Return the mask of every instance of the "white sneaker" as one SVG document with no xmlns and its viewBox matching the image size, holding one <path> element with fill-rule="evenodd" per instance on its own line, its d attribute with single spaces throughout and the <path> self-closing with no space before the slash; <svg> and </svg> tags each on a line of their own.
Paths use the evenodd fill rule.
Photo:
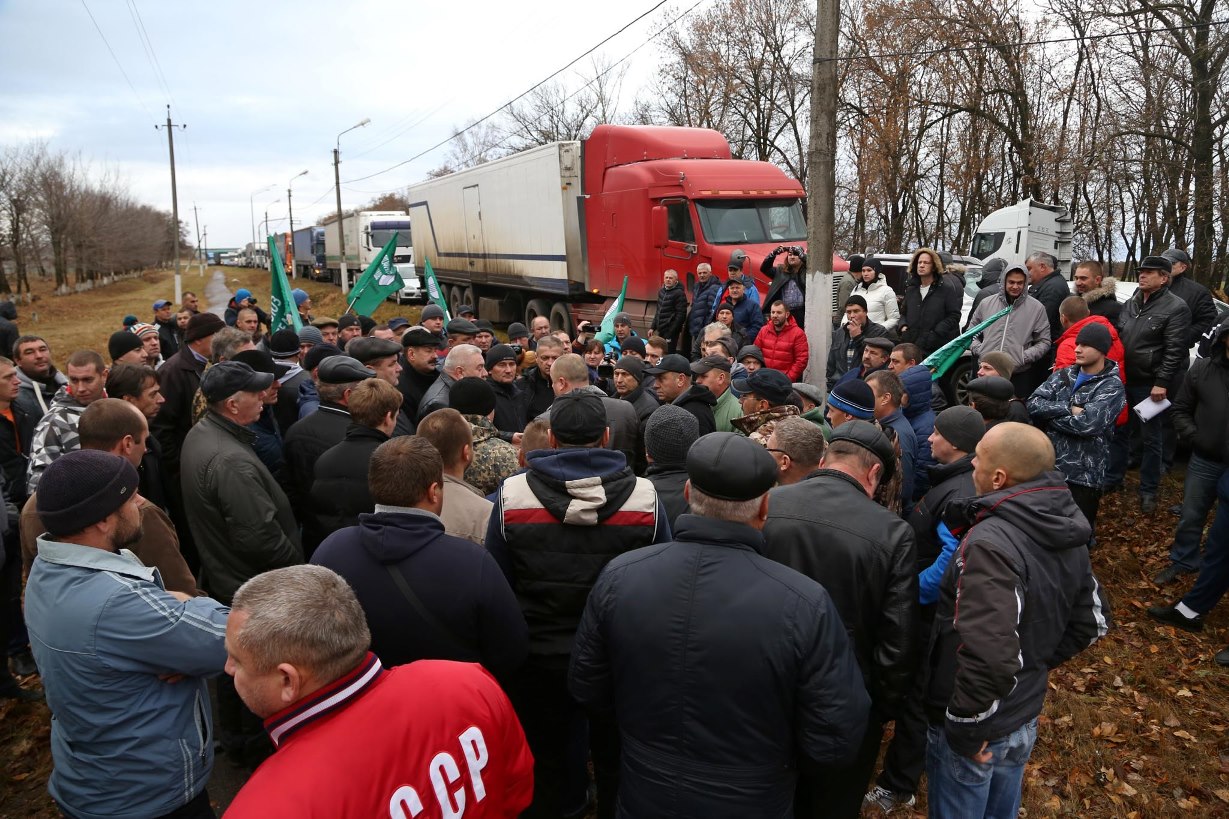
<svg viewBox="0 0 1229 819">
<path fill-rule="evenodd" d="M 913 807 L 916 802 L 915 796 L 911 794 L 902 794 L 893 792 L 879 786 L 875 786 L 864 796 L 864 804 L 876 806 L 886 814 L 898 808 L 906 808 Z"/>
</svg>

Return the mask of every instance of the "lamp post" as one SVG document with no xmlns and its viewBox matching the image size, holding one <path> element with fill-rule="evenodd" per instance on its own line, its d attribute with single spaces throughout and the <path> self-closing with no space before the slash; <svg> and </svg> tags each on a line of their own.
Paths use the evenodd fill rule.
<svg viewBox="0 0 1229 819">
<path fill-rule="evenodd" d="M 262 235 L 268 236 L 268 209 L 270 205 L 280 202 L 280 198 L 273 200 L 266 205 L 264 209 L 264 219 L 262 223 Z M 271 255 L 268 261 L 268 268 L 271 273 L 272 271 Z M 267 251 L 267 237 L 265 243 Z"/>
<path fill-rule="evenodd" d="M 345 246 L 342 205 L 340 192 L 339 165 L 340 137 L 344 134 L 370 123 L 370 118 L 364 118 L 362 121 L 338 134 L 335 148 L 333 154 L 335 177 L 336 203 L 337 209 L 337 227 L 339 243 L 341 288 L 342 295 L 348 294 L 348 278 L 346 265 Z"/>
<path fill-rule="evenodd" d="M 292 198 L 292 182 L 296 179 L 309 173 L 306 169 L 291 178 L 288 182 L 287 194 L 289 223 L 288 234 L 287 257 L 287 266 L 290 272 L 291 277 L 295 278 L 294 257 L 294 236 Z"/>
<path fill-rule="evenodd" d="M 249 197 L 250 205 L 250 215 L 252 234 L 252 247 L 253 261 L 258 247 L 256 243 L 256 222 L 254 218 L 254 196 L 272 189 L 275 185 L 271 182 L 270 184 L 252 192 Z"/>
</svg>

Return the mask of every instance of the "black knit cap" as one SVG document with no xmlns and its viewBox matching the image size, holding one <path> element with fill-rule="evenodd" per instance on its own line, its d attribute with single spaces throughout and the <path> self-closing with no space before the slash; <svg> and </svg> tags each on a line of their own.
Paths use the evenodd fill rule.
<svg viewBox="0 0 1229 819">
<path fill-rule="evenodd" d="M 323 361 L 329 357 L 343 355 L 343 351 L 335 345 L 321 343 L 311 348 L 305 355 L 302 364 L 303 369 L 310 371 L 317 369 Z"/>
<path fill-rule="evenodd" d="M 487 380 L 479 377 L 465 377 L 453 384 L 449 391 L 449 407 L 464 415 L 476 415 L 485 416 L 494 411 L 496 404 L 496 396 L 493 388 Z"/>
<path fill-rule="evenodd" d="M 108 352 L 113 362 L 132 350 L 139 350 L 143 348 L 143 343 L 140 337 L 133 333 L 125 330 L 114 332 L 108 339 Z"/>
<path fill-rule="evenodd" d="M 494 344 L 487 352 L 485 356 L 485 365 L 488 370 L 492 369 L 494 365 L 505 360 L 510 360 L 515 362 L 517 357 L 516 353 L 511 346 L 504 344 Z"/>
<path fill-rule="evenodd" d="M 108 517 L 130 500 L 137 490 L 139 479 L 137 471 L 126 459 L 98 450 L 78 450 L 61 456 L 50 464 L 41 477 L 36 495 L 37 512 L 49 535 L 56 537 L 75 534 Z"/>
<path fill-rule="evenodd" d="M 269 343 L 269 351 L 275 359 L 293 358 L 298 355 L 300 348 L 299 337 L 294 330 L 286 328 L 273 333 Z"/>
</svg>

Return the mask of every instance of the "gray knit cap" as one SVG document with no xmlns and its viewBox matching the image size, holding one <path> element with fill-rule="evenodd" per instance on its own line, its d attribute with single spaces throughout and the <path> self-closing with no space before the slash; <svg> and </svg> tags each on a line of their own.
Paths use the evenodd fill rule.
<svg viewBox="0 0 1229 819">
<path fill-rule="evenodd" d="M 699 426 L 697 417 L 683 408 L 670 404 L 666 404 L 659 407 L 652 413 L 645 424 L 644 437 L 646 452 L 658 465 L 685 466 L 688 450 L 699 437 Z"/>
</svg>

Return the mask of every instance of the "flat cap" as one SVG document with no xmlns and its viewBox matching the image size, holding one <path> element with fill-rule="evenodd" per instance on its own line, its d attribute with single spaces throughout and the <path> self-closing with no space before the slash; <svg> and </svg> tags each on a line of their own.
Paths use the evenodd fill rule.
<svg viewBox="0 0 1229 819">
<path fill-rule="evenodd" d="M 592 444 L 600 440 L 607 427 L 608 423 L 605 407 L 599 395 L 583 390 L 577 390 L 557 396 L 550 407 L 550 432 L 562 443 L 576 445 Z"/>
<path fill-rule="evenodd" d="M 1169 260 L 1172 263 L 1182 263 L 1189 266 L 1191 263 L 1191 258 L 1187 252 L 1177 248 L 1168 248 L 1159 255 Z"/>
<path fill-rule="evenodd" d="M 890 353 L 896 345 L 887 337 L 877 336 L 879 337 L 869 337 L 864 340 L 864 346 L 873 347 Z"/>
<path fill-rule="evenodd" d="M 483 319 L 476 319 L 473 323 L 476 328 L 478 333 L 487 332 L 494 334 L 494 326 L 489 320 Z"/>
<path fill-rule="evenodd" d="M 715 369 L 719 369 L 729 373 L 732 367 L 731 363 L 727 357 L 719 355 L 710 355 L 704 357 L 690 365 L 691 371 L 696 374 L 703 374 Z"/>
<path fill-rule="evenodd" d="M 259 392 L 268 388 L 275 378 L 270 374 L 258 372 L 248 364 L 238 361 L 225 361 L 207 368 L 201 377 L 200 389 L 206 400 L 211 403 L 223 400 L 239 392 Z"/>
<path fill-rule="evenodd" d="M 404 317 L 393 317 L 387 323 L 388 328 L 394 331 L 402 327 L 407 327 L 411 325 L 408 319 Z"/>
<path fill-rule="evenodd" d="M 378 359 L 398 355 L 402 349 L 402 345 L 395 340 L 370 337 L 362 337 L 351 340 L 346 347 L 346 353 L 363 364 Z"/>
<path fill-rule="evenodd" d="M 767 401 L 773 406 L 780 406 L 785 404 L 789 399 L 793 391 L 792 383 L 785 374 L 777 370 L 762 367 L 745 378 L 735 379 L 733 383 L 734 389 L 742 395 L 753 394 Z"/>
<path fill-rule="evenodd" d="M 476 335 L 478 331 L 477 326 L 472 322 L 463 318 L 455 318 L 446 323 L 446 332 L 452 335 Z"/>
<path fill-rule="evenodd" d="M 431 332 L 425 328 L 420 326 L 416 326 L 407 330 L 401 337 L 401 343 L 403 347 L 427 347 L 435 349 L 439 349 L 443 343 L 441 336 Z"/>
<path fill-rule="evenodd" d="M 794 392 L 816 404 L 822 406 L 824 402 L 824 397 L 822 392 L 819 387 L 805 382 L 795 382 L 791 385 Z"/>
<path fill-rule="evenodd" d="M 338 327 L 339 323 L 338 319 L 330 317 L 325 316 L 314 319 L 312 326 L 317 328 L 334 327 Z"/>
<path fill-rule="evenodd" d="M 746 437 L 730 432 L 714 432 L 701 437 L 689 449 L 686 458 L 686 468 L 691 485 L 706 495 L 720 500 L 745 501 L 761 497 L 775 485 L 779 470 L 776 462 L 764 447 Z"/>
<path fill-rule="evenodd" d="M 443 309 L 436 304 L 432 303 L 423 307 L 420 314 L 420 320 L 425 320 L 435 318 L 443 319 L 445 316 Z"/>
<path fill-rule="evenodd" d="M 665 373 L 677 373 L 690 374 L 691 370 L 690 364 L 686 358 L 679 354 L 669 354 L 662 357 L 657 365 L 646 367 L 643 371 L 648 374 L 657 375 Z"/>
<path fill-rule="evenodd" d="M 980 394 L 992 398 L 1000 400 L 1010 400 L 1014 395 L 1014 388 L 1010 380 L 998 376 L 983 376 L 968 381 L 967 390 L 972 393 Z"/>
<path fill-rule="evenodd" d="M 471 305 L 467 304 L 463 304 L 458 307 L 456 312 L 460 316 L 471 315 L 475 315 L 475 310 Z"/>
<path fill-rule="evenodd" d="M 340 354 L 328 357 L 319 364 L 318 377 L 322 383 L 341 384 L 365 380 L 376 376 L 375 372 L 368 368 L 352 357 L 346 354 Z"/>
<path fill-rule="evenodd" d="M 881 483 L 890 480 L 894 474 L 896 458 L 893 445 L 878 427 L 868 421 L 852 420 L 838 426 L 831 435 L 830 443 L 834 444 L 838 441 L 848 441 L 865 449 L 874 455 L 882 463 L 882 472 Z"/>
<path fill-rule="evenodd" d="M 1143 258 L 1138 266 L 1137 270 L 1158 270 L 1168 275 L 1172 273 L 1172 267 L 1171 260 L 1162 254 L 1158 256 L 1148 256 Z"/>
</svg>

